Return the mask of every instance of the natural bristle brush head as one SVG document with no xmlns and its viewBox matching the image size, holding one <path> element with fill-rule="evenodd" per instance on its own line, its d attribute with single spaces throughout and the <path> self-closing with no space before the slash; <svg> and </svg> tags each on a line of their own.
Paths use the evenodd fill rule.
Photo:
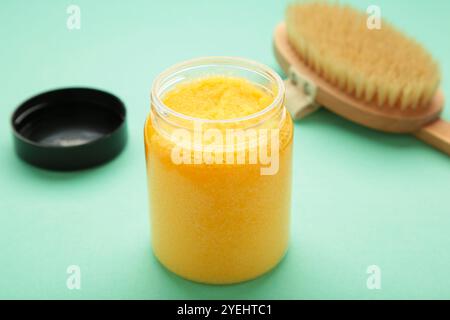
<svg viewBox="0 0 450 320">
<path fill-rule="evenodd" d="M 286 107 L 295 119 L 300 119 L 313 112 L 321 106 L 347 119 L 364 126 L 385 132 L 412 134 L 429 144 L 450 155 L 450 123 L 440 118 L 445 102 L 443 91 L 439 89 L 440 79 L 439 67 L 430 54 L 414 40 L 403 34 L 385 21 L 377 19 L 375 15 L 369 15 L 345 5 L 335 2 L 305 0 L 289 5 L 286 14 L 286 22 L 276 26 L 274 34 L 274 51 L 277 61 L 288 76 L 286 83 Z"/>
<path fill-rule="evenodd" d="M 440 84 L 440 72 L 437 64 L 429 53 L 418 43 L 405 35 L 383 20 L 380 29 L 369 29 L 367 25 L 368 15 L 346 5 L 321 1 L 303 1 L 289 5 L 286 14 L 286 29 L 289 42 L 305 65 L 326 81 L 342 91 L 369 105 L 381 108 L 399 108 L 400 110 L 426 108 L 430 106 Z"/>
</svg>

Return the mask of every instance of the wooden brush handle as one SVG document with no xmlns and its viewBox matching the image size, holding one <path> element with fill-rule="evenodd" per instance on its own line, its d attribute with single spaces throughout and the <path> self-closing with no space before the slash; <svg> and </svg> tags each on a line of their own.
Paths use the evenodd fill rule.
<svg viewBox="0 0 450 320">
<path fill-rule="evenodd" d="M 444 152 L 450 156 L 450 122 L 446 122 L 443 118 L 436 121 L 422 128 L 422 129 L 415 133 L 416 137 L 425 142 Z"/>
</svg>

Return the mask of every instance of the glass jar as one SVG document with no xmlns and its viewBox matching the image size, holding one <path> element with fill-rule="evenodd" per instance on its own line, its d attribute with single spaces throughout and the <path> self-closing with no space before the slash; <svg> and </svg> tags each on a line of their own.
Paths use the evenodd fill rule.
<svg viewBox="0 0 450 320">
<path fill-rule="evenodd" d="M 292 150 L 293 127 L 291 118 L 285 107 L 285 89 L 281 78 L 268 67 L 245 59 L 225 57 L 212 57 L 192 60 L 177 65 L 160 74 L 153 83 L 151 94 L 151 111 L 145 125 L 144 133 L 150 205 L 151 236 L 153 251 L 158 260 L 171 271 L 185 278 L 198 282 L 214 284 L 228 284 L 249 280 L 265 273 L 277 265 L 284 255 L 288 246 L 291 198 Z M 179 113 L 163 104 L 163 96 L 178 84 L 211 75 L 230 76 L 247 80 L 273 97 L 273 102 L 263 110 L 237 119 L 201 119 Z M 216 138 L 222 133 L 225 138 L 207 151 L 205 146 L 212 144 L 205 134 L 209 129 Z M 174 157 L 174 150 L 184 150 L 180 157 Z M 227 140 L 227 134 L 232 131 L 238 134 Z M 190 139 L 180 139 L 180 132 L 184 136 Z"/>
</svg>

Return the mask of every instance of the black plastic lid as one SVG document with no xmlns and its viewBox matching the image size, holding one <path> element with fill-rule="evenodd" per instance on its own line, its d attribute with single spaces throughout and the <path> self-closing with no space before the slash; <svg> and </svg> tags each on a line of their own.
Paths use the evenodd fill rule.
<svg viewBox="0 0 450 320">
<path fill-rule="evenodd" d="M 122 101 L 113 95 L 96 89 L 80 88 L 68 88 L 43 93 L 28 100 L 17 108 L 12 117 L 12 125 L 14 133 L 15 149 L 20 158 L 36 166 L 48 169 L 59 170 L 76 170 L 96 166 L 112 159 L 122 151 L 126 143 L 127 138 L 126 119 L 126 110 Z"/>
</svg>

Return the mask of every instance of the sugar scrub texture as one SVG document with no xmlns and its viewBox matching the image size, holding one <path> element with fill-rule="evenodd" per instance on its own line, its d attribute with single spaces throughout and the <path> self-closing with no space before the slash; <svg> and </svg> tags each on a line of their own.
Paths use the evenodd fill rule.
<svg viewBox="0 0 450 320">
<path fill-rule="evenodd" d="M 289 224 L 291 193 L 292 123 L 288 113 L 282 124 L 277 124 L 280 129 L 279 170 L 275 175 L 261 176 L 260 165 L 242 164 L 200 164 L 174 164 L 170 156 L 174 143 L 167 136 L 162 134 L 153 120 L 154 114 L 146 120 L 145 139 L 150 205 L 152 247 L 155 255 L 162 264 L 175 273 L 188 279 L 204 283 L 221 284 L 235 283 L 255 278 L 276 266 L 286 252 L 289 238 Z M 219 77 L 191 81 L 178 86 L 163 97 L 163 101 L 174 110 L 187 115 L 212 119 L 228 119 L 245 116 L 262 110 L 272 102 L 273 97 L 245 80 Z"/>
<path fill-rule="evenodd" d="M 225 76 L 211 76 L 198 79 L 185 83 L 181 83 L 163 97 L 164 104 L 176 111 L 182 114 L 204 119 L 215 120 L 233 119 L 248 116 L 264 109 L 272 103 L 273 99 L 272 94 L 261 89 L 245 79 Z"/>
</svg>

